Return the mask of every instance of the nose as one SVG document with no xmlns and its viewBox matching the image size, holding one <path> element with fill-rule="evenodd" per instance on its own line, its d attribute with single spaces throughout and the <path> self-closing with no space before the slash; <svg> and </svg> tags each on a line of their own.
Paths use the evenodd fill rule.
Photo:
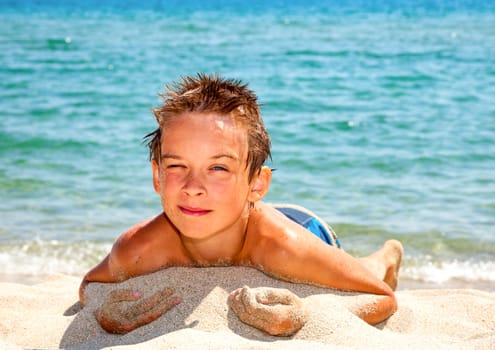
<svg viewBox="0 0 495 350">
<path fill-rule="evenodd" d="M 190 173 L 187 177 L 185 183 L 183 187 L 183 191 L 186 195 L 191 196 L 195 196 L 202 195 L 206 193 L 206 190 L 198 174 Z"/>
</svg>

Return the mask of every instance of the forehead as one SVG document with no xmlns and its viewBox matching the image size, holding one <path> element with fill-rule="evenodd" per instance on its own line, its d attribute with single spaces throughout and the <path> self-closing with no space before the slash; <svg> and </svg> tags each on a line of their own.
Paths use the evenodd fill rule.
<svg viewBox="0 0 495 350">
<path fill-rule="evenodd" d="M 197 147 L 224 148 L 231 148 L 236 150 L 240 157 L 247 155 L 248 141 L 247 128 L 230 116 L 228 115 L 213 113 L 203 113 L 193 112 L 191 113 L 185 113 L 175 116 L 166 122 L 162 128 L 162 137 L 161 142 L 162 150 L 170 148 L 175 149 L 183 147 L 187 144 L 193 144 Z"/>
</svg>

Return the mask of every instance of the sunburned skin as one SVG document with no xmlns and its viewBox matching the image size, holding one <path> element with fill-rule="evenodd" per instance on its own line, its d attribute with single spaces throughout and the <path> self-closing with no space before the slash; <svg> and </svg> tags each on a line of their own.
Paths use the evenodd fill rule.
<svg viewBox="0 0 495 350">
<path fill-rule="evenodd" d="M 163 212 L 130 228 L 118 238 L 107 256 L 85 275 L 80 287 L 80 302 L 85 305 L 84 291 L 89 282 L 118 282 L 173 266 L 191 267 L 228 265 L 254 267 L 269 275 L 280 279 L 342 290 L 360 292 L 376 296 L 371 312 L 363 313 L 360 317 L 370 324 L 376 324 L 390 317 L 397 310 L 397 301 L 394 294 L 402 253 L 402 245 L 397 241 L 389 241 L 378 251 L 364 258 L 355 258 L 337 247 L 328 245 L 302 226 L 288 218 L 272 206 L 262 201 L 268 192 L 272 175 L 271 169 L 263 164 L 269 156 L 269 144 L 255 97 L 236 82 L 201 76 L 196 80 L 190 79 L 185 82 L 185 91 L 171 92 L 158 116 L 160 133 L 155 133 L 151 162 L 153 186 L 161 201 Z M 164 289 L 162 299 L 142 299 L 123 293 L 130 301 L 119 300 L 122 295 L 114 296 L 105 302 L 97 318 L 107 331 L 126 331 L 134 329 L 157 318 L 177 301 Z M 222 104 L 226 108 L 242 106 L 247 115 L 237 115 L 230 109 L 226 112 L 217 112 Z M 130 304 L 138 304 L 129 312 L 119 307 Z M 113 313 L 113 308 L 120 311 Z"/>
<path fill-rule="evenodd" d="M 291 336 L 298 332 L 305 324 L 311 315 L 309 315 L 302 300 L 296 295 L 286 289 L 270 288 L 265 287 L 251 288 L 245 286 L 234 291 L 230 294 L 228 299 L 230 307 L 242 322 L 274 336 Z M 356 316 L 364 320 L 377 313 L 380 306 L 380 298 L 384 298 L 377 296 L 368 296 L 358 301 L 350 301 L 347 309 Z"/>
<path fill-rule="evenodd" d="M 288 336 L 295 334 L 306 323 L 308 316 L 302 303 L 297 296 L 285 290 L 270 288 L 263 288 L 251 289 L 244 287 L 233 291 L 229 298 L 230 306 L 242 321 L 271 335 Z M 398 274 L 402 258 L 403 250 L 401 243 L 395 240 L 388 240 L 384 245 L 382 249 L 376 252 L 369 257 L 363 259 L 382 262 L 372 265 L 381 273 L 385 275 L 384 280 L 394 291 L 397 287 L 398 281 Z M 384 297 L 370 295 L 359 302 L 351 302 L 347 309 L 358 317 L 370 323 L 380 322 L 375 316 L 381 306 L 380 300 Z"/>
<path fill-rule="evenodd" d="M 270 335 L 287 337 L 295 334 L 304 326 L 310 316 L 304 306 L 303 302 L 298 296 L 287 290 L 267 287 L 251 288 L 245 286 L 230 293 L 228 301 L 230 307 L 241 321 Z M 99 308 L 95 312 L 95 316 L 103 329 L 110 333 L 124 334 L 152 321 L 182 302 L 182 298 L 176 294 L 174 288 L 167 287 L 147 298 L 141 299 L 141 292 L 134 290 L 118 290 L 110 293 Z M 385 273 L 385 280 L 394 290 L 397 285 L 398 271 L 402 256 L 402 247 L 398 241 L 390 240 L 385 243 L 382 249 L 372 255 L 374 259 L 388 261 L 388 268 Z M 368 299 L 363 297 L 359 302 L 349 302 L 348 310 L 358 317 L 370 323 L 379 322 L 381 319 L 376 320 L 376 314 L 380 312 L 381 302 L 384 297 L 369 295 Z"/>
<path fill-rule="evenodd" d="M 251 288 L 245 286 L 230 293 L 228 300 L 229 306 L 242 322 L 275 336 L 291 336 L 302 328 L 310 316 L 307 312 L 302 301 L 293 293 L 285 289 L 269 288 L 265 287 Z M 176 294 L 174 288 L 167 287 L 147 298 L 141 299 L 141 292 L 132 290 L 118 290 L 110 293 L 99 308 L 95 312 L 95 316 L 103 329 L 110 333 L 124 334 L 152 321 L 182 302 L 182 298 Z M 388 262 L 388 268 L 385 273 L 390 287 L 397 287 L 398 270 L 402 256 L 402 246 L 398 241 L 390 240 L 385 243 L 382 249 L 373 254 L 373 258 Z M 350 302 L 348 308 L 352 313 L 369 323 L 377 323 L 382 320 L 375 316 L 381 312 L 383 297 L 370 295 L 368 298 L 363 298 L 358 302 Z"/>
</svg>

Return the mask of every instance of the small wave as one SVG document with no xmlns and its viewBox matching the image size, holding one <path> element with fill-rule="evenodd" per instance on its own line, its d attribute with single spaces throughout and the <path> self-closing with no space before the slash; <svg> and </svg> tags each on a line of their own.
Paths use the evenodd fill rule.
<svg viewBox="0 0 495 350">
<path fill-rule="evenodd" d="M 78 276 L 82 275 L 103 258 L 107 254 L 111 247 L 111 242 L 96 242 L 92 241 L 78 242 L 64 242 L 56 240 L 46 240 L 37 239 L 25 242 L 2 244 L 0 247 L 0 276 L 43 276 L 59 273 Z"/>
<path fill-rule="evenodd" d="M 24 281 L 35 280 L 53 274 L 64 274 L 76 276 L 82 276 L 92 267 L 104 258 L 111 248 L 112 241 L 91 241 L 69 242 L 36 239 L 31 241 L 5 244 L 0 245 L 0 280 L 17 280 Z M 429 256 L 405 257 L 399 276 L 406 286 L 417 285 L 424 287 L 440 287 L 454 285 L 462 287 L 475 286 L 490 290 L 495 290 L 495 261 L 489 260 L 477 260 L 473 258 L 465 260 L 455 259 L 443 260 Z"/>
<path fill-rule="evenodd" d="M 47 44 L 49 49 L 52 50 L 68 49 L 73 41 L 71 37 L 67 36 L 68 37 L 60 38 L 50 38 L 46 40 L 46 44 Z"/>
<path fill-rule="evenodd" d="M 451 260 L 437 260 L 430 256 L 416 257 L 412 259 L 406 259 L 401 270 L 401 278 L 411 281 L 415 281 L 422 284 L 442 286 L 442 285 L 459 284 L 463 282 L 467 284 L 491 286 L 491 289 L 495 290 L 495 261 L 470 259 L 464 260 L 453 259 Z"/>
</svg>

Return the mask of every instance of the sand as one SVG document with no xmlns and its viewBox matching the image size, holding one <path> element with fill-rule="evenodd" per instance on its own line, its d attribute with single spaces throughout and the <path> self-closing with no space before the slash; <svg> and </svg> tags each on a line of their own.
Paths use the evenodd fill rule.
<svg viewBox="0 0 495 350">
<path fill-rule="evenodd" d="M 35 348 L 40 349 L 225 349 L 450 349 L 495 349 L 495 293 L 471 289 L 427 290 L 403 290 L 396 292 L 400 310 L 387 320 L 373 328 L 352 314 L 347 308 L 369 296 L 355 293 L 347 293 L 301 284 L 293 284 L 273 279 L 254 269 L 239 267 L 221 268 L 171 268 L 116 284 L 91 283 L 87 290 L 88 305 L 82 309 L 77 301 L 80 278 L 58 275 L 38 284 L 0 283 L 0 348 L 13 349 Z M 267 335 L 241 322 L 229 308 L 227 298 L 230 292 L 245 285 L 256 287 L 265 286 L 288 289 L 300 297 L 309 313 L 309 320 L 299 332 L 291 337 L 276 337 Z M 165 286 L 174 287 L 183 299 L 182 303 L 151 323 L 125 335 L 113 335 L 101 330 L 92 313 L 110 291 L 121 288 L 140 289 L 146 296 Z"/>
</svg>

